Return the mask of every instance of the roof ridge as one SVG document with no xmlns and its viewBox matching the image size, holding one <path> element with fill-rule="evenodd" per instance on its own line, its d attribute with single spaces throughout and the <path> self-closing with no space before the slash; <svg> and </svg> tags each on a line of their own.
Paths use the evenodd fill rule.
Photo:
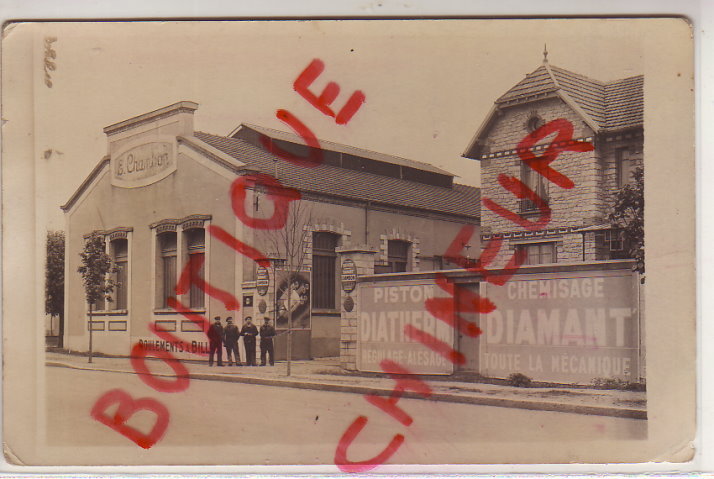
<svg viewBox="0 0 714 479">
<path fill-rule="evenodd" d="M 322 144 L 331 145 L 345 149 L 352 149 L 375 155 L 380 155 L 385 157 L 397 159 L 408 163 L 410 162 L 432 168 L 428 171 L 440 170 L 437 173 L 444 175 L 455 176 L 451 172 L 441 167 L 422 161 L 373 150 L 369 149 L 323 139 L 317 138 L 318 143 Z M 293 133 L 277 129 L 249 123 L 242 122 L 240 126 L 233 131 L 236 132 L 242 125 L 260 132 L 260 130 L 269 130 L 284 135 L 288 135 L 297 139 L 302 137 Z M 330 151 L 340 151 L 334 149 Z M 330 148 L 322 148 L 328 150 Z M 416 168 L 416 165 L 411 168 Z M 409 165 L 402 165 L 409 167 Z"/>
</svg>

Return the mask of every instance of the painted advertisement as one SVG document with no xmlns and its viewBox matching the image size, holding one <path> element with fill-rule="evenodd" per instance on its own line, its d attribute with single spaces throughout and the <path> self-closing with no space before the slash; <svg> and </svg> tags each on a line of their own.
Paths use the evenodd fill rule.
<svg viewBox="0 0 714 479">
<path fill-rule="evenodd" d="M 637 304 L 637 281 L 630 271 L 614 273 L 598 273 L 600 276 L 590 275 L 522 277 L 516 276 L 502 287 L 481 282 L 482 293 L 497 305 L 497 309 L 483 317 L 481 323 L 482 331 L 479 361 L 481 374 L 491 377 L 507 377 L 513 373 L 521 373 L 535 380 L 587 384 L 596 379 L 619 379 L 633 382 L 638 380 L 640 332 Z"/>
<path fill-rule="evenodd" d="M 311 325 L 310 277 L 308 273 L 294 273 L 289 279 L 287 271 L 277 271 L 277 300 L 276 329 L 287 329 L 289 321 L 289 312 L 292 312 L 292 329 L 310 329 Z"/>
<path fill-rule="evenodd" d="M 362 371 L 375 372 L 384 372 L 379 363 L 386 358 L 403 365 L 415 374 L 452 374 L 454 370 L 453 363 L 417 340 L 409 338 L 405 333 L 405 326 L 411 325 L 434 337 L 438 341 L 442 341 L 450 345 L 454 345 L 454 330 L 447 324 L 437 319 L 425 310 L 424 304 L 427 299 L 437 296 L 444 296 L 442 290 L 435 285 L 433 281 L 400 282 L 378 283 L 360 285 L 359 292 L 360 311 L 358 329 L 358 369 Z"/>
</svg>

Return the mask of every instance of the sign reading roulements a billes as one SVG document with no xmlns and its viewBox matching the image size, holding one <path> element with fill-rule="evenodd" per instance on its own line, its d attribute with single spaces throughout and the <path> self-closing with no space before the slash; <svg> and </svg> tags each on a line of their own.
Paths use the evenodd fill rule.
<svg viewBox="0 0 714 479">
<path fill-rule="evenodd" d="M 342 265 L 342 273 L 341 278 L 342 286 L 343 290 L 347 293 L 353 292 L 356 286 L 357 278 L 356 264 L 350 259 L 346 259 Z"/>
<path fill-rule="evenodd" d="M 259 296 L 265 296 L 268 290 L 269 284 L 269 271 L 264 267 L 258 267 L 256 277 L 256 286 L 257 292 Z"/>
<path fill-rule="evenodd" d="M 131 188 L 145 186 L 156 182 L 166 177 L 176 170 L 175 147 L 175 141 L 155 141 L 132 146 L 112 156 L 111 162 L 112 172 L 112 184 L 120 187 Z"/>
</svg>

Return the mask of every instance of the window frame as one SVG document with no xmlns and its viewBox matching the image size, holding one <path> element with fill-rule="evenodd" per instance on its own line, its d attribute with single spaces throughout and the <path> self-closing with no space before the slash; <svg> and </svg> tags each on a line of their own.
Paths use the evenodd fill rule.
<svg viewBox="0 0 714 479">
<path fill-rule="evenodd" d="M 205 227 L 191 227 L 182 230 L 185 247 L 185 261 L 184 266 L 190 265 L 192 261 L 197 261 L 199 256 L 202 257 L 202 264 L 199 270 L 195 274 L 193 268 L 189 268 L 190 280 L 190 285 L 188 293 L 187 291 L 189 309 L 197 311 L 206 309 L 206 295 L 204 291 L 195 284 L 194 277 L 200 277 L 205 281 L 207 255 L 206 240 L 207 237 Z M 191 244 L 191 236 L 198 231 L 202 232 L 202 242 L 194 245 Z"/>
<path fill-rule="evenodd" d="M 533 191 L 548 205 L 550 201 L 549 194 L 549 181 L 542 175 L 530 168 L 526 163 L 521 161 L 520 164 L 520 181 Z M 540 212 L 539 207 L 531 200 L 526 198 L 519 200 L 519 211 L 523 214 L 535 214 Z"/>
<path fill-rule="evenodd" d="M 410 241 L 398 239 L 387 239 L 387 265 L 390 273 L 409 272 L 411 271 L 411 262 L 410 260 L 412 248 L 412 244 Z M 397 252 L 391 247 L 397 247 L 397 244 L 404 247 L 403 255 L 401 251 Z M 403 267 L 397 267 L 397 265 L 403 265 Z"/>
<path fill-rule="evenodd" d="M 112 273 L 114 277 L 115 284 L 109 311 L 117 312 L 122 311 L 128 311 L 129 291 L 129 237 L 124 238 L 120 237 L 109 240 L 109 244 L 110 256 L 112 260 L 113 266 L 116 270 Z M 117 251 L 117 247 L 120 242 L 125 242 L 126 248 L 125 253 L 120 257 Z M 122 271 L 123 275 L 119 272 Z"/>
<path fill-rule="evenodd" d="M 333 311 L 338 309 L 338 277 L 337 272 L 338 260 L 336 250 L 340 243 L 342 236 L 338 233 L 327 231 L 312 231 L 312 252 L 311 291 L 312 307 L 317 310 L 324 310 Z M 316 238 L 328 238 L 335 244 L 324 247 L 319 244 Z M 330 272 L 325 280 L 319 275 L 323 269 Z"/>
<path fill-rule="evenodd" d="M 531 243 L 517 244 L 515 247 L 517 252 L 525 250 L 526 252 L 526 257 L 523 265 L 534 265 L 553 264 L 557 263 L 557 241 L 545 241 L 543 242 Z M 542 250 L 543 247 L 548 247 L 552 249 L 549 253 L 551 261 L 547 262 L 543 261 L 544 254 Z M 536 254 L 538 258 L 538 262 L 531 262 L 532 255 L 530 250 L 535 248 L 539 249 Z"/>
<path fill-rule="evenodd" d="M 177 274 L 178 270 L 178 245 L 179 243 L 178 232 L 174 230 L 169 230 L 156 234 L 157 262 L 157 274 L 155 274 L 156 284 L 157 289 L 156 306 L 159 309 L 170 309 L 167 298 L 176 296 L 175 288 L 178 280 Z M 162 244 L 165 238 L 171 237 L 173 235 L 173 248 L 167 247 Z M 173 264 L 171 269 L 171 259 L 173 259 Z M 167 275 L 167 265 L 169 270 Z"/>
</svg>

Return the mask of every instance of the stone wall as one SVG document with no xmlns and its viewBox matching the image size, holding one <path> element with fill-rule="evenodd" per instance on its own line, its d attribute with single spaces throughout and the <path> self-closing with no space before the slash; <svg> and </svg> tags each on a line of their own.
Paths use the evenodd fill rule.
<svg viewBox="0 0 714 479">
<path fill-rule="evenodd" d="M 340 366 L 347 370 L 357 370 L 357 356 L 358 322 L 360 310 L 360 303 L 356 286 L 353 291 L 347 292 L 341 287 L 340 306 L 342 312 L 340 322 Z M 357 276 L 369 275 L 374 274 L 375 257 L 378 252 L 365 246 L 358 246 L 349 248 L 338 248 L 339 259 L 341 265 L 348 259 L 352 260 L 355 264 Z"/>
</svg>

